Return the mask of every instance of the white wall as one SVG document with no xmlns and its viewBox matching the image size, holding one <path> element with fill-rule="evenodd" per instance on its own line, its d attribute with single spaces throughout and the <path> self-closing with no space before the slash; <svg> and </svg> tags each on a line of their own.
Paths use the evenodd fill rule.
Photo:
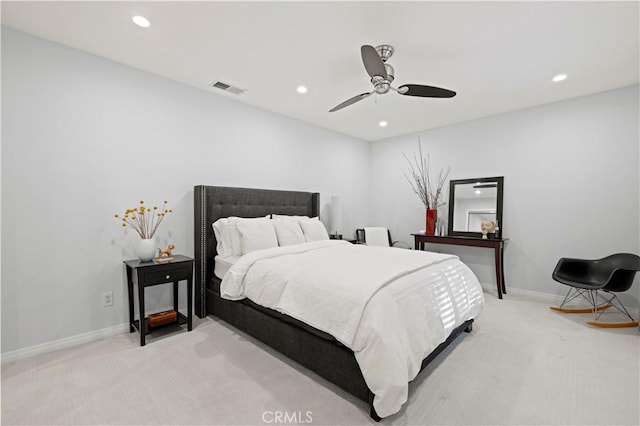
<svg viewBox="0 0 640 426">
<path fill-rule="evenodd" d="M 369 145 L 365 142 L 258 109 L 221 96 L 202 91 L 4 27 L 2 28 L 2 353 L 124 324 L 128 319 L 123 260 L 134 258 L 135 235 L 122 229 L 113 215 L 135 205 L 142 198 L 149 204 L 168 200 L 175 213 L 164 221 L 157 235 L 160 244 L 175 243 L 177 253 L 193 255 L 193 186 L 200 184 L 311 191 L 321 192 L 322 219 L 328 221 L 328 203 L 332 194 L 344 196 L 344 229 L 352 231 L 365 220 L 368 187 Z M 154 287 L 147 300 L 149 310 L 170 304 L 170 290 Z M 102 308 L 101 294 L 113 290 L 115 306 Z"/>
<path fill-rule="evenodd" d="M 501 226 L 504 236 L 510 239 L 505 250 L 505 271 L 507 287 L 552 294 L 564 294 L 567 289 L 550 279 L 553 268 L 560 257 L 598 258 L 617 252 L 638 253 L 640 248 L 639 180 L 639 132 L 638 85 L 427 131 L 420 133 L 424 151 L 429 152 L 434 176 L 443 167 L 452 166 L 451 179 L 504 176 L 504 218 Z M 424 209 L 403 176 L 406 166 L 402 153 L 410 155 L 417 151 L 418 135 L 409 135 L 372 143 L 371 162 L 372 201 L 370 225 L 390 226 L 394 238 L 412 243 L 410 233 L 424 229 Z M 491 249 L 429 246 L 436 250 L 457 253 L 473 269 L 487 289 L 496 293 Z M 637 279 L 633 289 L 624 295 L 625 300 L 639 307 Z"/>
<path fill-rule="evenodd" d="M 140 198 L 155 204 L 167 198 L 176 213 L 165 221 L 158 235 L 159 244 L 175 243 L 178 253 L 193 254 L 193 185 L 202 184 L 320 191 L 323 219 L 328 219 L 330 196 L 343 195 L 344 229 L 351 233 L 356 227 L 382 225 L 391 228 L 393 238 L 413 245 L 410 234 L 425 227 L 424 209 L 403 176 L 406 166 L 402 153 L 412 154 L 417 148 L 417 135 L 408 135 L 371 144 L 252 107 L 2 27 L 2 354 L 123 324 L 128 320 L 122 260 L 132 258 L 135 235 L 120 228 L 113 214 L 135 205 Z M 620 251 L 639 252 L 640 237 L 638 86 L 634 86 L 420 133 L 434 171 L 452 165 L 451 179 L 505 175 L 504 235 L 511 239 L 505 251 L 507 287 L 554 294 L 565 291 L 549 277 L 559 256 L 597 257 Z M 437 250 L 454 252 L 469 264 L 489 291 L 496 292 L 491 252 L 487 249 L 432 246 Z M 150 309 L 169 305 L 170 291 L 154 288 L 147 300 Z M 102 308 L 101 293 L 113 290 L 115 306 Z M 625 299 L 638 306 L 638 285 Z"/>
</svg>

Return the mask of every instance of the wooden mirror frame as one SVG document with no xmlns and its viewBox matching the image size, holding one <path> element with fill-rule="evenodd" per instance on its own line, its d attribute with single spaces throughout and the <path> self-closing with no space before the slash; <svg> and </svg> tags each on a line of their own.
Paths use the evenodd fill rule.
<svg viewBox="0 0 640 426">
<path fill-rule="evenodd" d="M 499 231 L 499 239 L 504 235 L 503 220 L 503 191 L 504 177 L 487 177 L 485 178 L 477 178 L 453 180 L 450 181 L 449 200 L 448 229 L 448 236 L 460 236 L 481 238 L 483 233 L 479 232 L 455 231 L 453 222 L 455 205 L 455 190 L 457 185 L 477 183 L 497 182 L 496 219 L 498 223 Z"/>
</svg>

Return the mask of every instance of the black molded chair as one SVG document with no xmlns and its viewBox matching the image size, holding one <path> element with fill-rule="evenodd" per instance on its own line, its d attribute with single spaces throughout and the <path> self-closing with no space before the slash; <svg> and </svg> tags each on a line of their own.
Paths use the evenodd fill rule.
<svg viewBox="0 0 640 426">
<path fill-rule="evenodd" d="M 634 254 L 621 253 L 594 260 L 569 258 L 561 258 L 555 267 L 552 276 L 555 281 L 571 286 L 560 307 L 551 307 L 551 309 L 566 313 L 594 313 L 594 320 L 587 323 L 599 327 L 635 327 L 639 324 L 628 312 L 615 293 L 627 291 L 633 283 L 635 275 L 640 269 L 640 257 Z M 600 322 L 599 319 L 603 312 L 612 306 L 628 317 L 631 322 L 619 323 Z M 581 295 L 589 304 L 591 308 L 568 308 L 568 304 Z M 606 295 L 601 294 L 603 291 Z"/>
</svg>

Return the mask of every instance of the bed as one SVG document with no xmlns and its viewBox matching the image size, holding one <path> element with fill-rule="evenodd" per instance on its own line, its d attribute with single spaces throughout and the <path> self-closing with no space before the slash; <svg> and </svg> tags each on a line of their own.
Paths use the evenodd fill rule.
<svg viewBox="0 0 640 426">
<path fill-rule="evenodd" d="M 197 316 L 213 315 L 266 344 L 360 399 L 369 404 L 371 418 L 380 420 L 374 404 L 379 398 L 369 388 L 354 352 L 334 336 L 297 319 L 253 302 L 246 297 L 239 300 L 227 300 L 221 296 L 221 279 L 215 275 L 217 250 L 217 242 L 212 226 L 218 219 L 231 217 L 258 218 L 274 214 L 292 216 L 319 216 L 319 193 L 222 187 L 201 185 L 194 188 L 195 276 L 195 308 Z M 468 318 L 451 329 L 445 339 L 418 364 L 420 371 L 464 331 L 472 331 L 473 318 Z M 341 245 L 342 250 L 349 249 Z"/>
</svg>

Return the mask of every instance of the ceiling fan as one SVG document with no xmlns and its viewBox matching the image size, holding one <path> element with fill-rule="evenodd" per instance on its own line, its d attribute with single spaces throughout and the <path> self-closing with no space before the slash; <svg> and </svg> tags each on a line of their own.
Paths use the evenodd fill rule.
<svg viewBox="0 0 640 426">
<path fill-rule="evenodd" d="M 456 92 L 442 88 L 430 86 L 414 84 L 406 84 L 396 88 L 390 85 L 394 79 L 395 72 L 393 67 L 385 62 L 395 53 L 393 47 L 389 45 L 382 45 L 375 47 L 368 45 L 363 45 L 361 48 L 361 54 L 364 66 L 367 72 L 371 78 L 371 82 L 374 87 L 372 91 L 355 96 L 339 104 L 328 112 L 334 112 L 353 104 L 368 97 L 373 94 L 384 94 L 392 90 L 402 95 L 422 97 L 441 98 L 450 98 L 455 96 Z"/>
</svg>

